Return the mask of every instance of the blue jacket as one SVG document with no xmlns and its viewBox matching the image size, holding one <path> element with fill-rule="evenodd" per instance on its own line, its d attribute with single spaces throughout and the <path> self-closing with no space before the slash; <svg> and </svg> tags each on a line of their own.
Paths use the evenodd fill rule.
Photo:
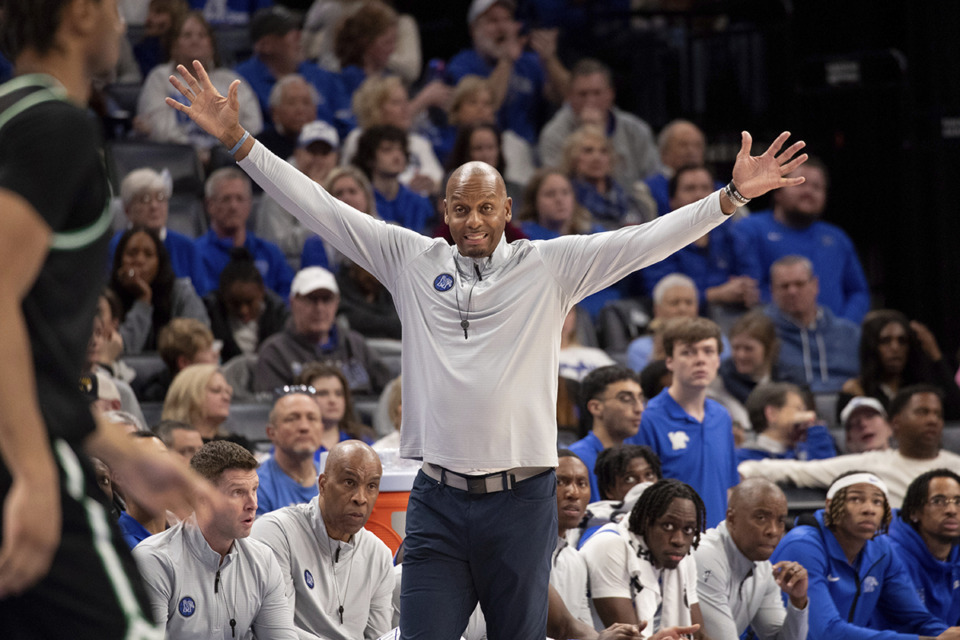
<svg viewBox="0 0 960 640">
<path fill-rule="evenodd" d="M 781 345 L 779 357 L 783 381 L 808 386 L 815 393 L 829 393 L 838 392 L 846 380 L 859 375 L 859 361 L 858 352 L 860 337 L 860 327 L 849 320 L 835 316 L 827 307 L 821 307 L 813 328 L 802 328 L 772 304 L 764 310 L 774 322 Z M 804 377 L 795 379 L 797 373 L 802 373 Z"/>
<path fill-rule="evenodd" d="M 688 414 L 669 394 L 668 388 L 649 401 L 643 413 L 638 434 L 626 440 L 626 444 L 649 445 L 661 460 L 663 477 L 678 479 L 690 485 L 701 497 L 706 507 L 707 527 L 714 527 L 725 518 L 727 505 L 727 490 L 740 482 L 736 467 L 731 417 L 723 406 L 708 397 L 705 402 L 705 417 L 702 423 Z"/>
<path fill-rule="evenodd" d="M 822 425 L 813 425 L 807 431 L 806 437 L 803 441 L 799 442 L 792 448 L 779 455 L 765 450 L 746 447 L 740 448 L 736 450 L 738 464 L 746 460 L 757 460 L 773 458 L 778 459 L 789 459 L 812 460 L 825 459 L 835 457 L 837 452 L 835 443 L 827 428 Z"/>
<path fill-rule="evenodd" d="M 859 324 L 870 307 L 870 295 L 867 281 L 852 241 L 839 227 L 822 221 L 816 221 L 810 227 L 800 230 L 790 228 L 774 219 L 772 211 L 755 213 L 735 224 L 734 230 L 745 247 L 750 248 L 743 255 L 752 262 L 750 275 L 757 279 L 763 301 L 770 302 L 770 266 L 779 258 L 789 255 L 800 255 L 810 258 L 819 281 L 819 304 L 831 309 L 835 315 Z"/>
<path fill-rule="evenodd" d="M 800 563 L 808 571 L 809 623 L 809 638 L 829 640 L 917 640 L 918 635 L 937 636 L 948 627 L 928 612 L 918 598 L 906 569 L 892 549 L 887 536 L 879 536 L 867 542 L 853 565 L 849 563 L 834 534 L 823 524 L 823 509 L 814 513 L 819 527 L 801 525 L 794 528 L 782 539 L 771 559 L 772 563 L 787 560 Z M 909 633 L 871 628 L 871 621 L 877 608 L 885 609 L 900 628 L 910 629 Z"/>
<path fill-rule="evenodd" d="M 919 534 L 907 523 L 895 516 L 890 526 L 889 535 L 891 546 L 911 576 L 914 587 L 920 600 L 932 614 L 949 626 L 960 625 L 960 545 L 954 544 L 947 561 L 940 561 L 931 554 Z M 879 610 L 875 622 L 891 624 Z"/>
</svg>

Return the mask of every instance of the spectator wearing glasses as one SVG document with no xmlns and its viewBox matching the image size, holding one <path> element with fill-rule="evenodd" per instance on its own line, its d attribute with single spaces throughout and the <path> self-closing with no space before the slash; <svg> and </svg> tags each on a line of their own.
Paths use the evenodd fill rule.
<svg viewBox="0 0 960 640">
<path fill-rule="evenodd" d="M 956 638 L 960 628 L 951 627 L 930 614 L 917 596 L 909 575 L 901 560 L 892 552 L 889 538 L 878 534 L 885 533 L 892 519 L 886 484 L 875 473 L 851 471 L 836 478 L 828 490 L 825 508 L 816 512 L 814 525 L 796 526 L 782 538 L 770 560 L 774 564 L 785 560 L 797 562 L 808 571 L 809 637 L 869 640 L 886 640 L 935 637 L 944 640 Z M 882 609 L 895 629 L 903 629 L 897 634 L 890 628 L 878 629 L 870 623 L 878 609 Z"/>
<path fill-rule="evenodd" d="M 291 286 L 291 319 L 284 330 L 266 340 L 261 346 L 254 378 L 254 391 L 270 391 L 285 384 L 290 384 L 308 363 L 317 361 L 337 366 L 344 374 L 352 391 L 371 394 L 380 392 L 389 379 L 387 367 L 372 351 L 359 333 L 338 327 L 335 321 L 339 304 L 339 289 L 332 273 L 321 267 L 308 267 L 298 272 Z"/>
<path fill-rule="evenodd" d="M 320 446 L 323 427 L 320 408 L 314 397 L 316 391 L 310 386 L 291 386 L 279 389 L 281 394 L 274 403 L 269 415 L 266 433 L 273 446 L 273 455 L 258 468 L 259 484 L 257 492 L 258 503 L 256 512 L 258 516 L 289 505 L 307 503 L 318 493 L 317 482 L 318 470 L 314 458 Z"/>
<path fill-rule="evenodd" d="M 189 278 L 195 282 L 199 271 L 196 252 L 192 239 L 185 235 L 167 228 L 169 213 L 169 203 L 172 193 L 172 183 L 168 171 L 158 172 L 151 168 L 141 168 L 130 172 L 122 181 L 120 187 L 120 198 L 129 227 L 139 226 L 156 231 L 169 255 L 176 277 Z M 119 230 L 110 241 L 110 255 L 113 256 L 123 232 Z"/>
<path fill-rule="evenodd" d="M 588 468 L 591 487 L 590 503 L 601 499 L 594 469 L 598 454 L 605 449 L 621 445 L 628 438 L 637 434 L 644 407 L 642 391 L 636 373 L 618 364 L 596 368 L 584 377 L 581 383 L 581 414 L 585 423 L 590 426 L 590 431 L 585 437 L 570 446 L 570 450 L 580 458 Z"/>
<path fill-rule="evenodd" d="M 949 626 L 960 624 L 960 534 L 960 476 L 954 471 L 942 468 L 922 473 L 909 484 L 903 505 L 896 516 L 891 519 L 889 534 L 891 546 L 911 577 L 914 589 L 928 611 Z M 875 622 L 876 628 L 898 628 L 879 610 Z"/>
</svg>

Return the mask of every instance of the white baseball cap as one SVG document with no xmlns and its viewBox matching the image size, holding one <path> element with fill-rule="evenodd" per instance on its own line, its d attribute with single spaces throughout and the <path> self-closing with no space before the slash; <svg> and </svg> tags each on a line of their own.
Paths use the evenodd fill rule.
<svg viewBox="0 0 960 640">
<path fill-rule="evenodd" d="M 496 4 L 500 4 L 513 11 L 516 5 L 510 0 L 473 0 L 468 10 L 467 19 L 468 26 L 472 24 L 476 19 L 485 13 Z"/>
<path fill-rule="evenodd" d="M 887 412 L 879 401 L 871 397 L 859 396 L 851 399 L 841 412 L 840 417 L 842 425 L 847 428 L 849 420 L 856 411 L 863 410 L 873 411 L 887 419 Z"/>
<path fill-rule="evenodd" d="M 339 296 L 339 290 L 334 275 L 326 269 L 314 266 L 301 269 L 295 276 L 291 285 L 291 296 L 302 295 L 308 295 L 314 291 L 323 290 L 328 290 Z"/>
<path fill-rule="evenodd" d="M 322 141 L 327 143 L 335 150 L 339 148 L 339 136 L 335 128 L 327 122 L 322 120 L 317 120 L 304 125 L 298 138 L 298 147 L 305 147 L 314 142 Z"/>
</svg>

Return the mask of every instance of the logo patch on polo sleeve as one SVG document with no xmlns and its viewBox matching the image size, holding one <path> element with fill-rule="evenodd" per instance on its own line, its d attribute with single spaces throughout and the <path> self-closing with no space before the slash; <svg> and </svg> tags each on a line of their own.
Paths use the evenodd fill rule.
<svg viewBox="0 0 960 640">
<path fill-rule="evenodd" d="M 441 292 L 445 292 L 451 289 L 454 283 L 454 279 L 452 275 L 447 273 L 444 273 L 437 276 L 434 281 L 433 285 L 436 290 Z"/>
<path fill-rule="evenodd" d="M 304 577 L 305 583 L 309 589 L 313 589 L 315 586 L 315 582 L 314 578 L 309 570 L 304 570 Z"/>
<path fill-rule="evenodd" d="M 181 599 L 178 605 L 178 610 L 181 615 L 186 618 L 190 617 L 196 612 L 196 604 L 193 598 L 188 596 Z"/>
</svg>

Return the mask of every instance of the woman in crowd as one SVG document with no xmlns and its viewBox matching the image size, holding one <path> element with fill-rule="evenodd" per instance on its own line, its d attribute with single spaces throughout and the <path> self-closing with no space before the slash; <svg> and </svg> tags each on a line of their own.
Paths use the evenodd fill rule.
<svg viewBox="0 0 960 640">
<path fill-rule="evenodd" d="M 233 390 L 215 364 L 194 364 L 182 369 L 173 380 L 164 402 L 161 416 L 162 420 L 174 420 L 187 423 L 196 428 L 205 442 L 216 440 L 226 440 L 235 442 L 253 452 L 253 447 L 247 438 L 229 432 L 224 426 L 229 418 Z"/>
<path fill-rule="evenodd" d="M 332 71 L 339 71 L 342 65 L 335 49 L 339 32 L 343 27 L 344 21 L 365 6 L 371 0 L 315 0 L 305 16 L 303 31 L 303 48 L 308 59 L 316 59 L 319 65 Z M 416 19 L 408 14 L 399 14 L 393 22 L 396 27 L 393 33 L 393 51 L 386 66 L 388 70 L 400 76 L 408 86 L 416 82 L 420 75 L 422 66 L 422 57 L 419 30 Z M 370 31 L 377 31 L 378 36 L 383 34 L 383 27 L 377 28 L 375 24 Z M 387 2 L 391 7 L 394 2 Z M 366 35 L 361 33 L 361 39 Z"/>
<path fill-rule="evenodd" d="M 513 208 L 514 212 L 518 211 L 521 204 L 523 193 L 523 185 L 509 181 L 506 177 L 505 157 L 502 145 L 502 137 L 497 127 L 489 122 L 477 122 L 460 125 L 457 131 L 456 137 L 447 159 L 446 168 L 448 175 L 464 163 L 472 161 L 480 161 L 485 162 L 498 170 L 504 178 L 507 189 L 507 195 L 513 198 Z"/>
<path fill-rule="evenodd" d="M 122 234 L 118 242 L 111 270 L 110 287 L 117 295 L 122 303 L 123 317 L 119 327 L 125 353 L 132 354 L 156 350 L 157 332 L 174 317 L 191 317 L 209 324 L 207 312 L 188 278 L 176 278 L 167 252 L 157 233 L 142 227 L 133 227 Z"/>
<path fill-rule="evenodd" d="M 392 64 L 398 46 L 400 25 L 403 19 L 394 9 L 377 0 L 367 0 L 353 13 L 345 17 L 337 26 L 334 41 L 334 51 L 339 61 L 341 76 L 348 92 L 352 95 L 367 78 L 392 76 L 398 73 Z M 426 84 L 423 88 L 411 101 L 410 108 L 414 117 L 431 106 L 442 107 L 450 98 L 450 89 L 438 78 Z M 409 86 L 411 80 L 404 80 Z"/>
<path fill-rule="evenodd" d="M 539 170 L 527 184 L 518 217 L 523 231 L 531 240 L 556 238 L 562 235 L 585 234 L 602 231 L 603 227 L 595 223 L 589 211 L 576 201 L 572 183 L 561 170 L 550 168 L 544 168 Z"/>
<path fill-rule="evenodd" d="M 376 209 L 376 202 L 371 183 L 361 170 L 351 164 L 333 169 L 328 176 L 325 187 L 331 195 L 360 211 L 379 219 Z M 331 247 L 327 247 L 319 236 L 313 235 L 305 241 L 301 259 L 301 268 L 312 266 L 320 266 L 336 272 L 345 259 L 340 253 Z"/>
<path fill-rule="evenodd" d="M 407 91 L 399 78 L 395 76 L 367 78 L 353 96 L 353 110 L 359 126 L 349 133 L 343 145 L 340 164 L 351 164 L 356 153 L 359 138 L 364 129 L 379 125 L 392 125 L 407 133 L 409 156 L 406 170 L 399 175 L 400 183 L 421 194 L 434 194 L 440 192 L 443 170 L 430 143 L 425 137 L 411 130 L 414 115 Z"/>
<path fill-rule="evenodd" d="M 136 129 L 154 141 L 190 144 L 196 147 L 205 165 L 209 162 L 211 150 L 219 145 L 218 141 L 204 132 L 189 119 L 178 117 L 179 112 L 168 107 L 164 101 L 165 97 L 182 98 L 167 79 L 175 73 L 176 66 L 181 64 L 191 69 L 193 60 L 200 60 L 204 65 L 214 85 L 224 96 L 233 81 L 241 78 L 234 70 L 221 67 L 213 31 L 200 11 L 188 12 L 174 27 L 169 61 L 154 68 L 147 77 L 140 94 L 135 125 Z M 263 124 L 258 101 L 248 83 L 241 82 L 239 92 L 240 124 L 254 136 L 262 130 Z"/>
<path fill-rule="evenodd" d="M 643 215 L 637 204 L 627 190 L 614 179 L 612 170 L 614 154 L 613 145 L 598 125 L 583 125 L 568 138 L 564 148 L 563 170 L 571 179 L 578 202 L 587 208 L 599 222 L 608 228 L 618 228 L 625 225 L 638 223 L 649 217 Z"/>
<path fill-rule="evenodd" d="M 455 167 L 451 167 L 450 155 L 459 132 L 460 128 L 472 125 L 491 123 L 496 122 L 496 115 L 493 103 L 493 95 L 486 79 L 475 75 L 467 75 L 460 80 L 454 89 L 447 112 L 446 125 L 420 123 L 420 131 L 432 141 L 436 155 L 444 165 L 448 173 Z"/>
<path fill-rule="evenodd" d="M 320 406 L 324 430 L 321 451 L 330 449 L 338 442 L 350 439 L 359 439 L 371 445 L 375 439 L 375 434 L 372 429 L 357 419 L 349 386 L 345 377 L 338 368 L 318 363 L 313 363 L 305 366 L 296 380 L 297 384 L 313 387 L 316 398 Z"/>
<path fill-rule="evenodd" d="M 745 429 L 750 429 L 750 421 L 744 405 L 748 396 L 759 383 L 778 382 L 784 379 L 781 373 L 782 366 L 778 364 L 779 342 L 774 324 L 762 310 L 756 310 L 743 315 L 733 326 L 730 333 L 731 357 L 721 362 L 718 375 L 708 392 L 709 396 L 723 404 L 730 413 L 734 423 L 738 423 Z M 788 379 L 797 379 L 795 375 Z"/>
<path fill-rule="evenodd" d="M 847 381 L 842 388 L 838 406 L 838 414 L 853 396 L 866 396 L 877 398 L 885 408 L 900 389 L 913 384 L 922 383 L 934 384 L 942 390 L 944 395 L 944 415 L 947 420 L 960 419 L 960 390 L 932 332 L 924 325 L 916 321 L 909 321 L 903 313 L 895 310 L 877 310 L 867 314 L 862 325 L 859 352 L 860 376 Z"/>
<path fill-rule="evenodd" d="M 207 294 L 203 300 L 210 318 L 210 324 L 214 337 L 222 342 L 221 358 L 224 363 L 241 354 L 255 354 L 260 344 L 266 339 L 283 328 L 289 316 L 289 310 L 284 300 L 266 287 L 249 251 L 243 247 L 235 247 L 231 252 L 231 258 L 220 275 L 218 289 Z"/>
</svg>

